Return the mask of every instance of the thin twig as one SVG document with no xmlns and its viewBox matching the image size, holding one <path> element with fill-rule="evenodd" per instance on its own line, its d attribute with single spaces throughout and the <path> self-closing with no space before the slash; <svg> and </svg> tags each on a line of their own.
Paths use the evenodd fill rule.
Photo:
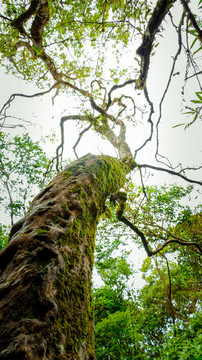
<svg viewBox="0 0 202 360">
<path fill-rule="evenodd" d="M 176 63 L 179 55 L 180 55 L 181 51 L 182 44 L 181 33 L 181 29 L 183 22 L 185 14 L 186 13 L 183 13 L 179 24 L 178 31 L 178 49 L 174 57 L 172 66 L 168 80 L 166 87 L 164 91 L 161 99 L 159 105 L 159 116 L 156 125 L 156 150 L 155 157 L 158 162 L 165 164 L 163 161 L 158 160 L 157 156 L 160 156 L 168 160 L 167 158 L 163 156 L 158 153 L 159 145 L 159 130 L 158 132 L 160 122 L 162 115 L 162 105 L 170 85 L 173 75 Z M 172 168 L 171 164 L 169 164 L 169 167 Z"/>
</svg>

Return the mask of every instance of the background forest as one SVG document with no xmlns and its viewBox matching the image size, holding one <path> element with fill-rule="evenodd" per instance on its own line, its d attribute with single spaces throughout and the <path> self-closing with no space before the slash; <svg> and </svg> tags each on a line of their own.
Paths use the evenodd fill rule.
<svg viewBox="0 0 202 360">
<path fill-rule="evenodd" d="M 2 220 L 0 227 L 0 251 L 6 248 L 12 226 L 29 212 L 31 202 L 38 192 L 47 187 L 52 178 L 59 173 L 64 166 L 90 151 L 96 154 L 108 154 L 120 159 L 128 168 L 125 183 L 117 194 L 109 194 L 101 212 L 95 240 L 95 259 L 92 291 L 95 328 L 95 352 L 97 360 L 169 359 L 198 360 L 202 358 L 201 280 L 201 251 L 202 228 L 201 181 L 201 122 L 202 88 L 200 79 L 201 52 L 202 48 L 201 15 L 202 1 L 137 1 L 123 0 L 73 1 L 2 1 L 0 12 L 0 30 L 2 35 L 0 43 L 2 79 L 12 78 L 15 90 L 1 83 L 3 101 L 0 114 L 0 208 Z"/>
</svg>

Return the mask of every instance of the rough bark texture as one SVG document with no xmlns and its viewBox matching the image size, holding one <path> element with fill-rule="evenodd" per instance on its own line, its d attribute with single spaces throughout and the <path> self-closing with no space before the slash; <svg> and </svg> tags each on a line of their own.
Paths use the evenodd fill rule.
<svg viewBox="0 0 202 360">
<path fill-rule="evenodd" d="M 124 183 L 125 177 L 125 167 L 115 159 L 107 156 L 97 156 L 89 155 L 69 165 L 53 179 L 51 183 L 33 200 L 30 210 L 23 220 L 14 226 L 11 233 L 11 238 L 6 248 L 1 251 L 0 258 L 0 359 L 11 360 L 20 359 L 41 360 L 91 360 L 95 359 L 94 348 L 93 314 L 91 292 L 91 278 L 94 254 L 94 241 L 98 219 L 103 209 L 106 198 L 109 194 L 116 193 Z"/>
</svg>

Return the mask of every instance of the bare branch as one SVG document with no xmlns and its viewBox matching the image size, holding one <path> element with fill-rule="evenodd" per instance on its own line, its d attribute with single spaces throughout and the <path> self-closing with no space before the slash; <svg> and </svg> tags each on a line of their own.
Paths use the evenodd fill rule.
<svg viewBox="0 0 202 360">
<path fill-rule="evenodd" d="M 5 121 L 8 119 L 14 119 L 25 123 L 29 125 L 29 126 L 33 126 L 37 125 L 31 122 L 32 121 L 25 120 L 22 118 L 17 117 L 13 116 L 9 116 L 4 114 L 2 116 L 0 113 L 0 121 L 2 121 L 1 125 L 0 123 L 0 128 L 8 128 L 13 129 L 11 128 L 21 127 L 25 129 L 26 129 L 26 126 L 22 124 L 10 124 L 6 123 L 5 125 Z"/>
<path fill-rule="evenodd" d="M 87 132 L 92 126 L 92 124 L 90 124 L 90 125 L 79 133 L 79 136 L 74 146 L 73 147 L 74 152 L 77 159 L 79 158 L 76 152 L 76 148 L 78 145 L 81 139 L 85 132 Z"/>
<path fill-rule="evenodd" d="M 105 111 L 107 111 L 112 103 L 112 101 L 111 96 L 112 92 L 116 90 L 124 87 L 128 85 L 136 82 L 136 80 L 132 79 L 130 80 L 129 80 L 125 82 L 122 84 L 118 85 L 114 85 L 110 90 L 108 94 L 108 101 Z"/>
<path fill-rule="evenodd" d="M 198 71 L 200 72 L 197 72 L 185 78 L 185 81 L 192 78 L 192 77 L 202 74 L 202 71 Z"/>
<path fill-rule="evenodd" d="M 190 242 L 178 239 L 170 239 L 166 240 L 161 246 L 159 246 L 156 250 L 152 251 L 152 255 L 154 255 L 161 251 L 165 247 L 169 244 L 172 243 L 177 243 L 181 245 L 190 246 L 195 246 L 198 250 L 200 254 L 202 254 L 202 250 L 199 244 L 195 242 Z"/>
<path fill-rule="evenodd" d="M 144 184 L 142 172 L 141 168 L 139 168 L 140 176 L 142 187 L 143 192 L 146 198 L 147 200 L 148 198 Z"/>
<path fill-rule="evenodd" d="M 198 72 L 200 69 L 199 65 L 198 67 L 195 61 L 194 56 L 192 53 L 191 48 L 189 44 L 189 35 L 188 37 L 189 31 L 189 23 L 187 18 L 186 29 L 186 46 L 187 60 L 187 64 L 188 66 L 189 62 L 191 63 L 192 67 L 198 83 L 200 89 L 202 92 L 202 85 L 200 79 L 198 75 Z"/>
<path fill-rule="evenodd" d="M 153 132 L 154 125 L 152 119 L 152 115 L 154 112 L 154 107 L 152 102 L 149 97 L 146 85 L 144 88 L 144 94 L 147 101 L 150 107 L 150 111 L 149 116 L 147 121 L 150 125 L 150 134 L 149 136 L 139 148 L 135 150 L 134 157 L 135 158 L 136 158 L 137 152 L 141 150 L 142 148 L 146 146 L 147 142 L 151 141 L 152 140 Z"/>
<path fill-rule="evenodd" d="M 150 250 L 146 239 L 144 233 L 140 230 L 139 230 L 137 226 L 133 225 L 129 220 L 125 218 L 123 214 L 125 209 L 125 204 L 127 200 L 127 194 L 120 192 L 117 195 L 118 200 L 119 198 L 119 204 L 117 210 L 116 215 L 118 219 L 119 220 L 129 227 L 141 238 L 142 242 L 143 245 L 148 256 L 151 257 L 153 254 L 151 250 Z"/>
<path fill-rule="evenodd" d="M 167 173 L 172 175 L 177 176 L 188 182 L 193 183 L 200 185 L 202 185 L 202 182 L 200 181 L 195 180 L 188 178 L 180 173 L 176 172 L 173 170 L 163 168 L 151 165 L 145 164 L 138 164 L 138 167 L 141 168 L 148 168 L 159 171 L 167 172 Z"/>
<path fill-rule="evenodd" d="M 31 98 L 38 97 L 49 93 L 50 92 L 60 84 L 57 82 L 53 85 L 47 90 L 29 95 L 25 94 L 17 93 L 12 94 L 9 99 L 3 106 L 0 111 L 0 115 L 3 111 L 5 111 L 9 108 L 11 103 L 16 97 L 20 97 Z"/>
<path fill-rule="evenodd" d="M 194 171 L 192 170 L 196 171 L 200 169 L 202 169 L 202 164 L 201 166 L 195 167 L 188 167 L 181 169 L 179 173 L 183 172 L 187 170 L 190 170 Z"/>
<path fill-rule="evenodd" d="M 56 149 L 56 169 L 59 173 L 60 169 L 59 162 L 62 163 L 62 158 L 64 146 L 64 122 L 68 121 L 69 120 L 86 120 L 86 116 L 76 115 L 68 115 L 70 116 L 65 116 L 61 118 L 60 123 L 61 143 L 60 141 L 60 143 Z M 62 151 L 59 153 L 60 149 Z M 60 161 L 59 159 L 60 157 Z"/>
<path fill-rule="evenodd" d="M 160 122 L 162 115 L 162 105 L 170 85 L 171 81 L 174 71 L 177 60 L 178 57 L 181 52 L 182 43 L 181 34 L 181 29 L 183 22 L 185 14 L 186 13 L 183 13 L 179 24 L 178 31 L 178 49 L 173 60 L 172 68 L 171 69 L 167 84 L 161 99 L 159 105 L 159 117 L 156 124 L 156 152 L 155 157 L 158 162 L 165 163 L 157 159 L 158 154 L 159 155 L 163 158 L 166 158 L 158 153 L 159 145 L 159 133 L 158 131 Z M 168 166 L 172 168 L 172 166 L 170 165 Z"/>
</svg>

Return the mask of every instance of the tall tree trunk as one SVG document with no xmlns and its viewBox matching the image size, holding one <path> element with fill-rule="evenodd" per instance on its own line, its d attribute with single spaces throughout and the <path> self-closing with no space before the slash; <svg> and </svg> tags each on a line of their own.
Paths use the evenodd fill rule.
<svg viewBox="0 0 202 360">
<path fill-rule="evenodd" d="M 11 238 L 6 248 L 0 252 L 0 359 L 11 360 L 29 359 L 34 360 L 91 360 L 95 359 L 94 348 L 93 316 L 91 292 L 91 281 L 94 253 L 94 240 L 99 216 L 103 210 L 105 201 L 108 195 L 117 192 L 125 182 L 125 168 L 119 161 L 111 157 L 88 155 L 69 165 L 53 179 L 51 183 L 33 200 L 30 210 L 22 220 L 14 225 L 11 231 Z"/>
</svg>

